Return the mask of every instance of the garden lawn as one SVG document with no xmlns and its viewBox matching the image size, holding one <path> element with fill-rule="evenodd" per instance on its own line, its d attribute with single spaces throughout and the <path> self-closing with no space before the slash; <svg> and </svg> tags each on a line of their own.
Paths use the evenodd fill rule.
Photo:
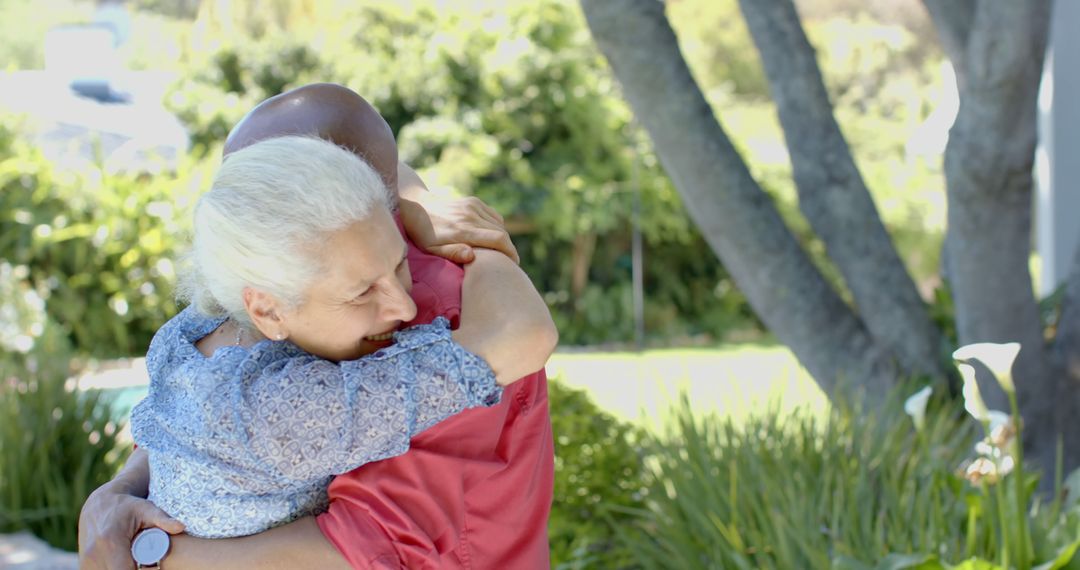
<svg viewBox="0 0 1080 570">
<path fill-rule="evenodd" d="M 561 352 L 554 354 L 547 366 L 549 377 L 572 387 L 584 389 L 599 406 L 622 420 L 634 422 L 656 433 L 666 423 L 673 404 L 677 403 L 680 393 L 686 393 L 695 413 L 713 412 L 739 423 L 754 412 L 759 415 L 772 407 L 782 416 L 798 407 L 805 407 L 816 415 L 827 411 L 827 400 L 808 373 L 799 364 L 789 350 L 779 345 L 741 344 L 717 348 L 669 349 L 634 352 Z"/>
<path fill-rule="evenodd" d="M 752 413 L 763 414 L 772 405 L 782 416 L 799 407 L 805 407 L 817 416 L 827 410 L 827 400 L 808 373 L 799 364 L 789 350 L 780 345 L 754 344 L 739 344 L 715 348 L 670 349 L 624 352 L 561 351 L 553 355 L 547 366 L 549 378 L 574 388 L 584 389 L 597 405 L 622 420 L 640 425 L 655 432 L 666 422 L 669 413 L 681 393 L 687 394 L 695 413 L 712 412 L 731 418 L 738 424 Z M 113 370 L 103 371 L 80 380 L 81 388 L 104 388 L 113 392 L 125 420 L 130 408 L 146 394 L 146 373 L 142 359 L 134 359 Z"/>
</svg>

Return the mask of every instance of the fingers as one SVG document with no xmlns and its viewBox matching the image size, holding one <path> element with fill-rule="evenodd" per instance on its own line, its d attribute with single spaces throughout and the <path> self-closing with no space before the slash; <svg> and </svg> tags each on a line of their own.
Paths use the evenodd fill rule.
<svg viewBox="0 0 1080 570">
<path fill-rule="evenodd" d="M 475 257 L 475 253 L 473 252 L 472 248 L 465 244 L 450 244 L 452 245 L 431 246 L 426 251 L 432 254 L 449 260 L 455 263 L 462 264 L 466 264 L 472 262 Z"/>
<path fill-rule="evenodd" d="M 161 509 L 148 502 L 139 503 L 139 512 L 136 513 L 136 517 L 141 521 L 142 528 L 158 527 L 170 534 L 177 534 L 183 532 L 185 528 L 183 523 L 171 517 Z"/>
<path fill-rule="evenodd" d="M 468 206 L 474 210 L 479 216 L 500 227 L 504 226 L 504 219 L 501 214 L 478 198 L 474 197 L 469 197 L 464 200 Z"/>
<path fill-rule="evenodd" d="M 516 263 L 520 263 L 518 253 L 508 233 L 501 229 L 476 228 L 470 228 L 461 230 L 460 235 L 455 236 L 459 242 L 466 243 L 478 247 L 499 251 L 511 259 Z"/>
<path fill-rule="evenodd" d="M 402 219 L 409 237 L 424 250 L 458 263 L 470 263 L 474 257 L 471 247 L 479 247 L 499 251 L 516 263 L 520 263 L 520 257 L 504 226 L 504 219 L 499 213 L 476 197 L 427 202 L 423 207 L 403 199 L 401 210 Z"/>
<path fill-rule="evenodd" d="M 489 212 L 488 209 L 477 209 L 474 213 L 479 220 L 483 220 L 486 226 L 496 229 L 503 229 L 504 225 L 501 216 L 492 215 L 493 211 Z"/>
<path fill-rule="evenodd" d="M 480 199 L 474 196 L 469 196 L 461 198 L 452 199 L 447 202 L 448 206 L 448 211 L 456 211 L 456 215 L 461 222 L 472 223 L 479 223 L 478 220 L 482 220 L 491 226 L 502 228 L 504 224 L 504 219 L 496 210 L 485 203 Z"/>
<path fill-rule="evenodd" d="M 485 203 L 481 202 L 484 211 L 494 218 L 500 225 L 505 225 L 505 221 L 502 215 L 496 210 Z"/>
<path fill-rule="evenodd" d="M 466 228 L 473 227 L 499 231 L 504 231 L 504 224 L 500 215 L 477 199 L 473 198 L 469 198 L 460 205 L 454 225 L 460 228 Z"/>
<path fill-rule="evenodd" d="M 509 236 L 509 234 L 503 233 L 502 247 L 494 248 L 510 258 L 515 264 L 520 265 L 520 257 L 516 248 Z"/>
</svg>

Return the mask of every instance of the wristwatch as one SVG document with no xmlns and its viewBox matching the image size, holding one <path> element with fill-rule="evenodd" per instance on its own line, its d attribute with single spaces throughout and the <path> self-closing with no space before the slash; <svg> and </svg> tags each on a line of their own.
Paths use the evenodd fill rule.
<svg viewBox="0 0 1080 570">
<path fill-rule="evenodd" d="M 138 568 L 161 569 L 161 562 L 168 552 L 171 544 L 170 536 L 160 528 L 148 528 L 137 534 L 132 543 L 131 550 L 132 556 Z"/>
</svg>

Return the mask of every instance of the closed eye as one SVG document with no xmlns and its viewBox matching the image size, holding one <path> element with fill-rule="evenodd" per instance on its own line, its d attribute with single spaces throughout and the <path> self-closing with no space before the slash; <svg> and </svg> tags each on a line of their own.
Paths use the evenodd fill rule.
<svg viewBox="0 0 1080 570">
<path fill-rule="evenodd" d="M 371 297 L 373 293 L 377 290 L 378 285 L 377 283 L 371 285 L 361 293 L 355 296 L 352 300 L 354 302 L 361 302 L 366 300 Z M 395 274 L 400 274 L 407 266 L 407 248 L 395 269 Z"/>
</svg>

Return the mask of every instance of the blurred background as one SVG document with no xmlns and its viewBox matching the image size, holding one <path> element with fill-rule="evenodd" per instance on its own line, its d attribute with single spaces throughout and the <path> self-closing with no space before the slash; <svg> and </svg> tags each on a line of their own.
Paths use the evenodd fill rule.
<svg viewBox="0 0 1080 570">
<path fill-rule="evenodd" d="M 112 476 L 128 454 L 127 413 L 145 392 L 144 353 L 155 330 L 176 312 L 173 262 L 185 244 L 193 201 L 210 185 L 226 134 L 243 114 L 265 98 L 308 82 L 338 81 L 372 101 L 395 131 L 401 153 L 436 193 L 478 196 L 504 214 L 526 271 L 547 301 L 561 333 L 561 347 L 549 365 L 558 460 L 551 534 L 554 565 L 565 568 L 649 567 L 648 556 L 631 548 L 637 532 L 675 526 L 682 504 L 657 505 L 658 489 L 691 471 L 687 449 L 665 456 L 672 438 L 715 451 L 695 480 L 702 488 L 673 494 L 689 504 L 754 483 L 755 469 L 782 470 L 785 463 L 821 463 L 822 448 L 783 438 L 839 430 L 828 441 L 858 457 L 859 436 L 880 433 L 863 451 L 897 463 L 912 450 L 882 444 L 911 429 L 906 418 L 868 419 L 826 398 L 795 357 L 766 330 L 690 218 L 591 37 L 578 3 L 559 0 L 505 1 L 175 0 L 1 0 L 0 9 L 0 377 L 0 532 L 31 531 L 59 549 L 76 549 L 74 521 L 87 493 Z M 936 323 L 955 343 L 951 302 L 939 275 L 947 209 L 941 156 L 959 104 L 955 79 L 922 3 L 912 0 L 798 0 L 798 7 L 842 130 L 897 250 Z M 836 284 L 842 279 L 799 210 L 788 153 L 757 52 L 734 1 L 670 0 L 665 9 L 693 75 L 755 177 L 825 276 Z M 684 513 L 684 524 L 713 529 L 697 541 L 739 544 L 754 567 L 827 567 L 836 560 L 773 551 L 769 563 L 754 557 L 753 544 L 783 539 L 744 535 L 707 516 L 699 521 Z M 896 539 L 866 522 L 864 540 L 838 552 L 869 563 L 882 553 L 926 546 L 915 538 Z M 735 503 L 723 507 L 777 528 L 769 508 Z M 950 474 L 967 450 L 963 442 L 934 464 Z M 755 442 L 796 456 L 737 455 Z M 954 439 L 970 434 L 943 414 L 939 433 Z M 749 473 L 709 486 L 731 464 Z M 810 478 L 794 490 L 770 479 L 784 495 L 815 490 Z M 813 529 L 807 544 L 841 539 Z M 857 505 L 860 489 L 849 481 L 844 500 Z M 910 501 L 908 483 L 895 488 L 897 504 Z M 28 568 L 47 563 L 33 556 L 13 561 Z M 800 506 L 811 518 L 829 501 Z M 1040 280 L 1041 256 L 1034 255 L 1033 271 Z"/>
</svg>

